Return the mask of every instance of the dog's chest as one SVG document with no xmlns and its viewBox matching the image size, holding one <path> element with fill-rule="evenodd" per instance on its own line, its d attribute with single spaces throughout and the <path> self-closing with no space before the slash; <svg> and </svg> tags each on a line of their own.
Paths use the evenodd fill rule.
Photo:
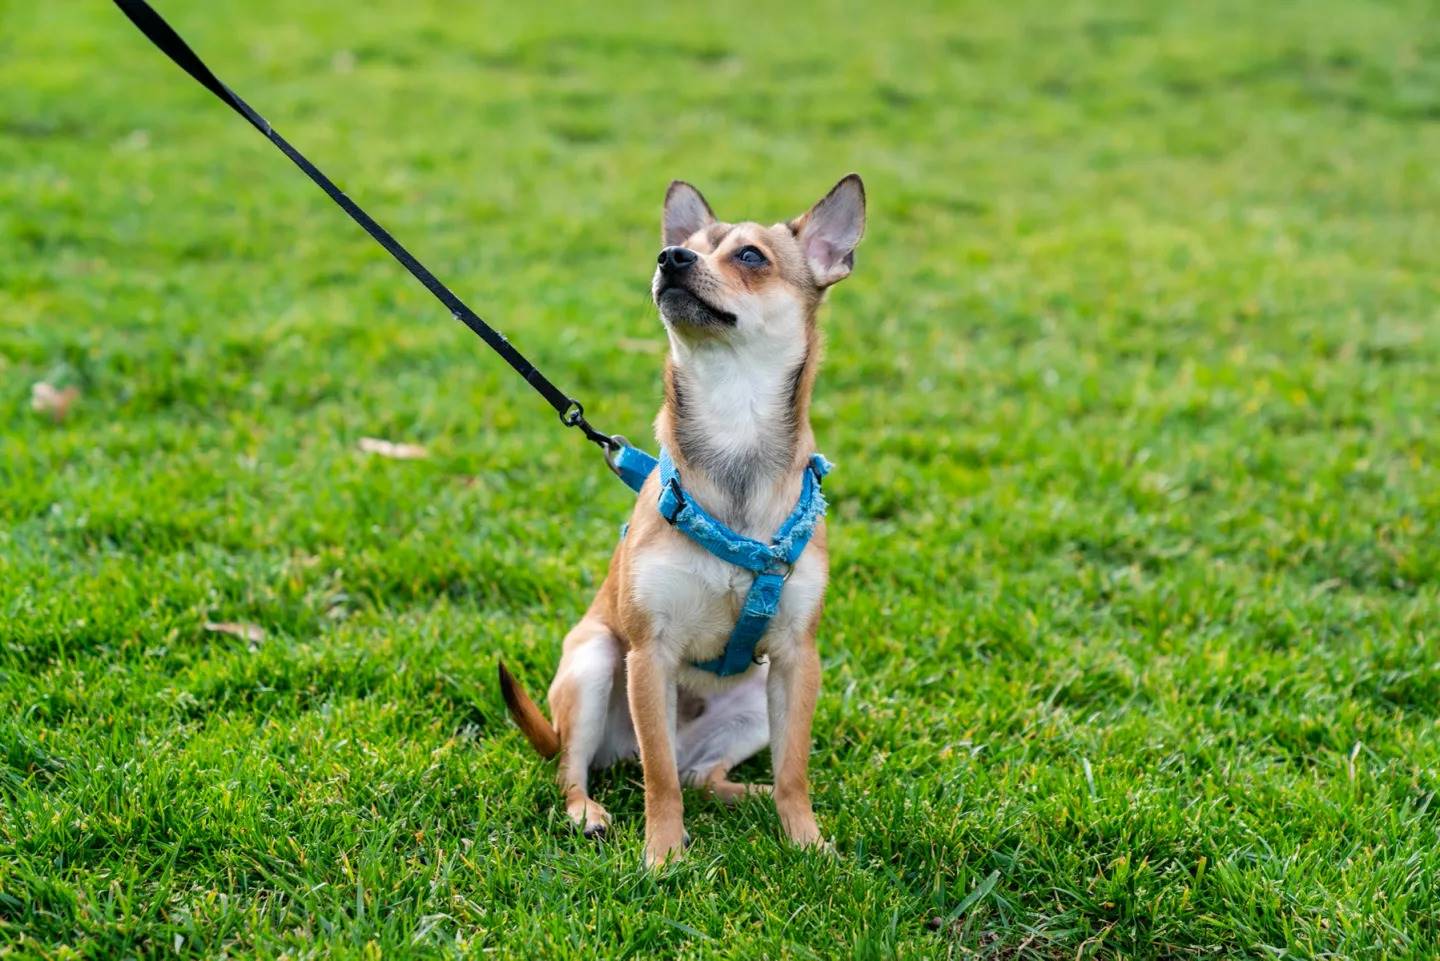
<svg viewBox="0 0 1440 961">
<path fill-rule="evenodd" d="M 635 556 L 632 574 L 632 599 L 647 612 L 657 642 L 677 660 L 701 660 L 718 656 L 734 627 L 755 575 L 720 559 L 694 544 L 677 536 Z M 808 626 L 823 595 L 826 578 L 825 563 L 816 550 L 806 550 L 783 587 L 780 606 L 757 650 L 774 654 Z"/>
</svg>

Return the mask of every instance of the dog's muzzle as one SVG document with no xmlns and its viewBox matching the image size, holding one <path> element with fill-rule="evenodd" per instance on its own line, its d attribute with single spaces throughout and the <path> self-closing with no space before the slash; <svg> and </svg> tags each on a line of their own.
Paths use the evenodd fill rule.
<svg viewBox="0 0 1440 961">
<path fill-rule="evenodd" d="M 695 252 L 682 246 L 668 246 L 662 249 L 658 257 L 658 263 L 662 274 L 668 277 L 676 277 L 688 270 L 696 263 L 698 256 Z"/>
</svg>

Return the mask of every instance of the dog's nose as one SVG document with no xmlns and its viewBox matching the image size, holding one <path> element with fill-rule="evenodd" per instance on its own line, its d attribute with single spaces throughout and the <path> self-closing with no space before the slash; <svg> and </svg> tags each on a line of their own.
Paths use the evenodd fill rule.
<svg viewBox="0 0 1440 961">
<path fill-rule="evenodd" d="M 698 255 L 693 251 L 682 246 L 667 246 L 659 253 L 658 262 L 663 273 L 678 274 L 690 268 L 698 259 Z"/>
</svg>

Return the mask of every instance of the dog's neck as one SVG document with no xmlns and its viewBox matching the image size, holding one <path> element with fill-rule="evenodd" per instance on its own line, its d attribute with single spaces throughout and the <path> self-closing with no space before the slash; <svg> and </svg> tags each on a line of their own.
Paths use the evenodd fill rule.
<svg viewBox="0 0 1440 961">
<path fill-rule="evenodd" d="M 815 447 L 808 416 L 814 377 L 818 361 L 818 339 L 811 324 L 803 341 L 737 346 L 717 338 L 686 342 L 674 337 L 665 375 L 665 402 L 657 419 L 657 437 L 675 460 L 685 487 L 707 511 L 740 532 L 767 538 L 792 507 L 798 494 L 804 466 Z"/>
</svg>

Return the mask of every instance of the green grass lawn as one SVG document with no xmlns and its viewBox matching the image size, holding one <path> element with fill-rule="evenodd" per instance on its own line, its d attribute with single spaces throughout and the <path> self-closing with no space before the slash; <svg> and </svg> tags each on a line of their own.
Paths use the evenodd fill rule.
<svg viewBox="0 0 1440 961">
<path fill-rule="evenodd" d="M 642 871 L 639 769 L 607 772 L 596 791 L 618 822 L 603 845 L 571 834 L 547 766 L 507 721 L 493 678 L 500 654 L 537 695 L 601 576 L 631 497 L 586 444 L 252 130 L 161 57 L 109 3 L 0 3 L 0 957 L 229 956 L 1435 958 L 1440 948 L 1440 22 L 1427 2 L 859 4 L 816 9 L 671 4 L 620 12 L 606 6 L 164 0 L 158 6 L 229 82 L 586 407 L 602 428 L 648 439 L 664 343 L 648 294 L 663 190 L 672 176 L 698 183 L 724 218 L 795 215 L 852 168 L 868 183 L 871 221 L 854 276 L 832 294 L 814 427 L 832 461 L 832 579 L 812 776 L 834 859 L 788 849 L 767 803 L 729 809 L 689 796 L 690 858 L 658 876 Z M 34 383 L 79 390 L 60 421 L 30 409 Z M 362 436 L 425 445 L 428 458 L 398 461 L 360 452 Z M 208 632 L 206 621 L 258 625 L 264 638 Z M 740 773 L 768 779 L 765 756 Z"/>
</svg>

